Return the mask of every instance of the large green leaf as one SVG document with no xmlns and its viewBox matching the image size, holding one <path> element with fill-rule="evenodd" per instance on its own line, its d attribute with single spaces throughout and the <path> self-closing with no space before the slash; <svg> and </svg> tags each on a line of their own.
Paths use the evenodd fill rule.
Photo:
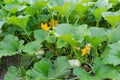
<svg viewBox="0 0 120 80">
<path fill-rule="evenodd" d="M 93 67 L 95 74 L 95 76 L 99 77 L 99 79 L 103 79 L 106 78 L 118 80 L 120 79 L 120 73 L 115 70 L 114 69 L 112 66 L 106 65 L 102 63 L 102 59 L 100 58 L 96 58 L 94 61 Z M 113 60 L 112 58 L 111 60 Z"/>
<path fill-rule="evenodd" d="M 56 38 L 55 35 L 50 35 L 49 37 L 48 35 L 47 41 L 48 43 L 52 43 L 56 42 Z"/>
<path fill-rule="evenodd" d="M 64 6 L 54 6 L 53 9 L 54 10 L 60 13 L 60 14 L 66 16 L 64 17 L 69 17 L 69 16 L 71 13 L 75 8 L 76 3 L 73 1 L 69 2 L 66 2 L 62 5 Z"/>
<path fill-rule="evenodd" d="M 42 9 L 43 7 L 47 7 L 47 2 L 45 1 L 39 0 L 41 1 L 36 1 L 33 6 L 38 9 Z"/>
<path fill-rule="evenodd" d="M 99 8 L 103 8 L 101 9 L 107 10 L 111 8 L 112 6 L 112 4 L 108 2 L 110 1 L 108 0 L 98 0 L 96 4 L 98 7 Z M 103 4 L 104 4 L 104 5 L 103 6 Z"/>
<path fill-rule="evenodd" d="M 58 39 L 56 44 L 57 46 L 57 48 L 61 48 L 66 46 L 67 42 L 66 42 L 63 40 L 59 38 Z"/>
<path fill-rule="evenodd" d="M 120 75 L 119 72 L 118 72 L 115 70 L 114 69 L 112 66 L 106 65 L 102 63 L 102 59 L 100 58 L 96 58 L 94 61 L 92 70 L 94 71 L 94 76 L 92 76 L 87 72 L 81 68 L 74 68 L 74 72 L 72 72 L 76 75 L 77 75 L 78 78 L 82 80 L 89 80 L 87 79 L 92 80 L 102 80 L 106 78 L 118 80 L 120 79 Z"/>
<path fill-rule="evenodd" d="M 88 36 L 86 37 L 87 41 L 91 43 L 93 46 L 97 47 L 99 44 L 107 39 L 109 34 L 108 32 L 109 31 L 103 28 L 91 27 L 90 30 L 90 34 L 91 32 L 90 36 Z"/>
<path fill-rule="evenodd" d="M 97 21 L 101 21 L 100 20 L 102 16 L 102 12 L 106 11 L 105 10 L 101 8 L 96 8 L 93 12 L 94 15 Z"/>
<path fill-rule="evenodd" d="M 120 64 L 120 52 L 117 51 L 113 49 L 107 48 L 103 54 L 102 56 L 103 60 L 103 63 L 106 64 L 111 64 L 115 66 Z"/>
<path fill-rule="evenodd" d="M 0 9 L 0 20 L 3 21 L 1 20 L 6 20 L 6 18 L 10 16 L 10 13 L 4 9 Z"/>
<path fill-rule="evenodd" d="M 20 6 L 19 4 L 11 3 L 13 4 L 6 4 L 4 8 L 10 12 L 11 13 L 17 13 L 15 12 L 20 11 L 26 8 L 28 6 L 22 5 L 24 6 Z"/>
<path fill-rule="evenodd" d="M 66 35 L 60 36 L 61 39 L 68 43 L 72 45 L 76 45 L 77 43 L 77 41 L 73 39 L 72 34 L 68 34 Z"/>
<path fill-rule="evenodd" d="M 46 80 L 48 76 L 49 68 L 50 64 L 49 66 L 50 62 L 47 60 L 44 59 L 40 61 L 35 63 L 34 66 L 34 68 L 30 70 L 29 70 L 25 73 L 31 77 L 31 79 L 38 80 L 42 80 L 40 79 L 45 80 Z"/>
<path fill-rule="evenodd" d="M 48 4 L 47 2 L 49 8 L 51 8 L 55 6 L 63 6 L 64 2 L 64 0 L 49 0 Z"/>
<path fill-rule="evenodd" d="M 117 28 L 116 27 L 113 33 L 111 41 L 114 42 L 116 42 L 120 40 L 120 23 Z"/>
<path fill-rule="evenodd" d="M 120 21 L 120 9 L 119 11 L 113 12 L 103 12 L 102 14 L 105 20 L 107 20 L 108 24 L 109 22 L 114 28 L 117 24 L 118 26 L 118 24 Z"/>
<path fill-rule="evenodd" d="M 109 48 L 107 48 L 104 52 L 102 56 L 103 60 L 103 63 L 108 64 L 114 64 L 112 65 L 116 66 L 120 64 L 120 41 L 119 41 L 116 43 L 111 44 L 110 43 Z"/>
<path fill-rule="evenodd" d="M 74 68 L 73 74 L 74 72 L 75 76 L 76 74 L 78 78 L 82 80 L 89 80 L 87 79 L 92 80 L 101 80 L 101 79 L 97 77 L 93 77 L 87 72 L 83 69 L 81 68 Z"/>
<path fill-rule="evenodd" d="M 4 23 L 4 21 L 0 21 L 0 29 L 1 29 Z"/>
<path fill-rule="evenodd" d="M 98 38 L 97 36 L 91 37 L 87 36 L 85 39 L 89 42 L 94 46 L 96 47 L 101 43 L 107 39 L 107 37 Z"/>
<path fill-rule="evenodd" d="M 55 32 L 56 33 L 54 33 L 56 37 L 58 37 L 69 34 L 72 34 L 72 26 L 69 24 L 61 24 L 57 25 L 55 28 L 54 26 Z"/>
<path fill-rule="evenodd" d="M 7 72 L 4 77 L 4 80 L 20 80 L 21 78 L 18 73 L 19 71 L 16 67 L 12 66 L 10 67 L 9 67 Z"/>
<path fill-rule="evenodd" d="M 5 56 L 9 56 L 14 55 L 20 53 L 23 47 L 23 41 L 19 41 L 18 38 L 12 35 L 6 35 L 4 39 L 0 42 L 0 57 Z"/>
<path fill-rule="evenodd" d="M 81 26 L 77 26 L 72 29 L 73 38 L 77 41 L 81 43 L 84 39 L 85 36 L 89 36 L 90 34 L 90 32 L 88 28 L 87 29 L 87 25 L 79 25 Z"/>
<path fill-rule="evenodd" d="M 26 13 L 32 16 L 38 11 L 32 6 L 28 6 L 24 11 Z"/>
<path fill-rule="evenodd" d="M 44 30 L 36 30 L 35 29 L 34 34 L 35 39 L 41 42 L 47 39 L 49 35 L 49 32 L 48 32 Z"/>
<path fill-rule="evenodd" d="M 14 3 L 16 1 L 14 0 L 2 0 L 7 4 Z"/>
<path fill-rule="evenodd" d="M 91 27 L 90 30 L 91 35 L 90 36 L 92 37 L 97 36 L 98 38 L 102 38 L 102 37 L 110 35 L 108 33 L 108 32 L 109 31 L 104 28 Z"/>
<path fill-rule="evenodd" d="M 80 3 L 76 5 L 75 9 L 77 14 L 81 17 L 83 13 L 87 11 L 93 4 L 92 2 L 89 2 L 85 3 Z"/>
<path fill-rule="evenodd" d="M 24 16 L 20 16 L 16 17 L 17 16 L 12 16 L 7 19 L 7 23 L 8 22 L 11 24 L 17 25 L 23 28 L 24 30 L 26 27 L 26 25 L 30 16 L 28 15 Z"/>
<path fill-rule="evenodd" d="M 49 78 L 54 79 L 58 78 L 62 78 L 69 74 L 70 70 L 69 70 L 71 67 L 66 57 L 62 56 L 60 57 L 58 57 L 54 63 L 54 64 L 50 69 L 49 74 Z"/>
<path fill-rule="evenodd" d="M 119 2 L 119 0 L 110 0 L 108 1 L 114 5 L 118 4 Z"/>
<path fill-rule="evenodd" d="M 33 41 L 26 44 L 23 50 L 23 51 L 28 53 L 29 54 L 34 54 L 38 52 L 42 46 L 41 43 L 41 41 L 35 40 L 37 41 Z"/>
<path fill-rule="evenodd" d="M 49 60 L 43 59 L 39 62 L 36 62 L 34 65 L 34 69 L 33 67 L 30 71 L 29 69 L 26 74 L 30 76 L 32 78 L 30 79 L 38 80 L 42 80 L 40 79 L 44 80 L 48 80 L 60 78 L 64 78 L 67 74 L 68 75 L 70 67 L 71 68 L 69 63 L 66 57 L 60 56 L 62 57 L 58 57 L 55 61 L 53 65 Z"/>
</svg>

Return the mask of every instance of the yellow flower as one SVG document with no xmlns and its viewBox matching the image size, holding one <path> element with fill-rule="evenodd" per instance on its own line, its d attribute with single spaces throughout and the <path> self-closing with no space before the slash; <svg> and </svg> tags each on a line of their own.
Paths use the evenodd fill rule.
<svg viewBox="0 0 120 80">
<path fill-rule="evenodd" d="M 41 28 L 44 30 L 48 31 L 50 28 L 51 27 L 47 27 L 49 26 L 45 23 L 46 24 L 41 23 Z"/>
<path fill-rule="evenodd" d="M 52 19 L 49 23 L 50 27 L 52 27 L 56 25 L 57 23 L 58 25 L 58 20 L 54 20 L 53 22 Z"/>
<path fill-rule="evenodd" d="M 85 54 L 89 54 L 91 49 L 91 44 L 87 44 L 84 49 L 81 50 L 82 54 L 83 57 Z"/>
</svg>

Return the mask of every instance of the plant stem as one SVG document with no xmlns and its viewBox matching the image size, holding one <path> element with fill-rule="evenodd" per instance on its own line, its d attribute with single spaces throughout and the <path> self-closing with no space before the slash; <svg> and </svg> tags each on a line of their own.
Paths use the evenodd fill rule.
<svg viewBox="0 0 120 80">
<path fill-rule="evenodd" d="M 109 45 L 113 35 L 115 28 L 115 26 L 113 26 L 112 29 L 111 33 L 110 33 L 107 45 Z"/>
<path fill-rule="evenodd" d="M 96 27 L 99 27 L 99 21 L 96 22 Z"/>
<path fill-rule="evenodd" d="M 30 41 L 32 41 L 32 40 L 29 35 L 25 29 L 23 29 Z"/>
<path fill-rule="evenodd" d="M 72 47 L 76 57 L 80 62 L 84 62 L 79 56 L 76 51 L 74 47 Z"/>
<path fill-rule="evenodd" d="M 74 25 L 77 25 L 78 21 L 79 21 L 80 17 L 78 17 Z"/>
<path fill-rule="evenodd" d="M 54 27 L 54 17 L 52 12 L 52 23 Z"/>
<path fill-rule="evenodd" d="M 69 20 L 67 16 L 66 18 L 67 24 L 69 24 Z"/>
<path fill-rule="evenodd" d="M 97 58 L 98 56 L 97 47 L 94 47 L 96 55 Z"/>
</svg>

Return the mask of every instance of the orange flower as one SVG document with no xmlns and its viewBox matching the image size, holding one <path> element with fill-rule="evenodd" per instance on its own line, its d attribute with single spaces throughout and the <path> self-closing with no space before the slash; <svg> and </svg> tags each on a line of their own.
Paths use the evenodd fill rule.
<svg viewBox="0 0 120 80">
<path fill-rule="evenodd" d="M 81 50 L 82 54 L 83 57 L 85 54 L 89 54 L 91 49 L 91 44 L 87 44 L 84 49 Z"/>
<path fill-rule="evenodd" d="M 49 26 L 45 23 L 46 24 L 41 23 L 41 28 L 44 30 L 48 31 L 50 28 L 51 27 L 47 27 Z"/>
<path fill-rule="evenodd" d="M 57 23 L 58 25 L 58 20 L 54 20 L 53 22 L 52 19 L 49 23 L 50 27 L 52 27 L 56 25 Z"/>
</svg>

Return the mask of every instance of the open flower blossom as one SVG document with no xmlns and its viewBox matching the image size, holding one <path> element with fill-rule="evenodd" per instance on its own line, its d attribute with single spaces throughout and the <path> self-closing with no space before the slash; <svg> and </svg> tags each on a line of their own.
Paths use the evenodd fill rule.
<svg viewBox="0 0 120 80">
<path fill-rule="evenodd" d="M 44 30 L 48 31 L 50 28 L 51 27 L 47 27 L 49 26 L 45 23 L 46 24 L 41 23 L 41 28 Z"/>
<path fill-rule="evenodd" d="M 52 19 L 49 23 L 50 27 L 52 27 L 56 25 L 57 23 L 58 25 L 58 20 L 54 20 L 53 22 Z"/>
<path fill-rule="evenodd" d="M 85 46 L 86 47 L 81 50 L 82 54 L 83 57 L 85 54 L 90 54 L 91 46 L 91 44 L 88 44 Z"/>
</svg>

